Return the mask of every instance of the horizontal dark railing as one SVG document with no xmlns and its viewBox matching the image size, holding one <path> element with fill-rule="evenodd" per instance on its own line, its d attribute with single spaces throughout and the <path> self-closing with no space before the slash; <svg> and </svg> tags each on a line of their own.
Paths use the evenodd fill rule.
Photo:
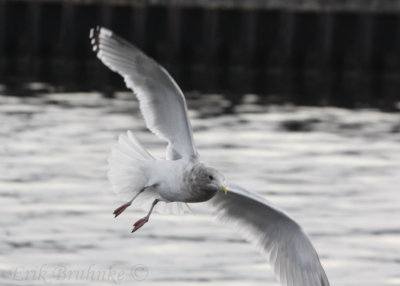
<svg viewBox="0 0 400 286">
<path fill-rule="evenodd" d="M 350 12 L 388 12 L 392 13 L 396 11 L 400 12 L 400 2 L 397 0 L 24 0 L 28 2 L 33 2 L 66 3 L 92 5 L 102 4 L 106 3 L 110 5 L 137 6 L 152 6 L 157 5 L 186 7 L 217 8 L 232 9 L 230 8 L 251 9 L 282 9 L 299 11 Z M 1 1 L 19 1 L 17 0 L 0 0 Z"/>
<path fill-rule="evenodd" d="M 0 1 L 0 83 L 5 84 L 8 90 L 21 91 L 27 82 L 45 82 L 60 90 L 99 90 L 109 93 L 116 89 L 124 88 L 122 80 L 107 70 L 97 59 L 91 49 L 88 37 L 90 28 L 101 24 L 131 41 L 166 67 L 185 91 L 218 92 L 228 94 L 256 93 L 272 100 L 300 104 L 333 105 L 349 107 L 373 106 L 390 109 L 400 100 L 400 14 L 395 10 L 382 12 L 371 12 L 366 9 L 290 9 L 264 6 L 257 9 L 255 4 L 263 1 L 248 1 L 251 5 L 227 5 L 228 1 L 211 1 L 205 6 L 200 5 L 200 1 L 190 1 L 194 5 L 178 5 L 180 1 L 129 1 L 108 1 Z M 281 1 L 293 5 L 295 1 Z M 341 2 L 362 2 L 354 0 Z"/>
</svg>

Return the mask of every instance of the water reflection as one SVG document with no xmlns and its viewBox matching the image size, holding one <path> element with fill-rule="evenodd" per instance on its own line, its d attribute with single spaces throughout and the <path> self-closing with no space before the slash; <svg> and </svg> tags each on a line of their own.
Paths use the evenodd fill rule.
<svg viewBox="0 0 400 286">
<path fill-rule="evenodd" d="M 119 203 L 113 195 L 106 180 L 106 157 L 117 135 L 127 129 L 133 130 L 154 155 L 163 156 L 165 144 L 146 130 L 135 100 L 129 93 L 118 93 L 115 98 L 104 98 L 98 94 L 49 94 L 31 97 L 0 96 L 0 199 L 0 237 L 0 282 L 5 285 L 39 285 L 44 282 L 12 276 L 14 269 L 33 270 L 47 264 L 47 279 L 58 282 L 55 267 L 61 265 L 70 269 L 86 269 L 91 265 L 103 270 L 115 264 L 117 269 L 127 271 L 136 265 L 145 265 L 149 271 L 144 280 L 139 281 L 134 276 L 125 276 L 121 284 L 133 285 L 277 285 L 263 257 L 230 228 L 220 227 L 202 206 L 193 206 L 195 213 L 179 217 L 155 215 L 150 223 L 134 236 L 130 234 L 130 225 L 142 214 L 133 208 L 119 219 L 113 219 L 112 211 Z M 310 235 L 320 255 L 332 285 L 400 285 L 400 196 L 397 189 L 400 184 L 400 121 L 398 115 L 370 110 L 353 111 L 335 108 L 321 108 L 262 105 L 255 95 L 242 96 L 236 105 L 220 95 L 191 94 L 188 99 L 196 143 L 203 159 L 222 170 L 227 177 L 264 196 L 287 211 L 301 223 Z M 113 283 L 107 280 L 84 280 L 74 277 L 62 281 L 66 285 L 104 285 Z"/>
</svg>

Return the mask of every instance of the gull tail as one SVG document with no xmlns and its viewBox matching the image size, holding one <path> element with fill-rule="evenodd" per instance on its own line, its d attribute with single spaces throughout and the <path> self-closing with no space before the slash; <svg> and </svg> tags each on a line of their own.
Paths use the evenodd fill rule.
<svg viewBox="0 0 400 286">
<path fill-rule="evenodd" d="M 137 197 L 133 203 L 134 208 L 138 206 L 144 210 L 148 211 L 152 203 L 156 199 L 160 199 L 160 197 L 154 188 L 148 186 L 148 174 L 149 170 L 156 160 L 140 143 L 130 131 L 119 136 L 117 144 L 113 146 L 108 160 L 109 166 L 108 177 L 113 189 L 114 193 L 124 201 L 128 201 L 144 187 L 148 188 Z M 170 203 L 160 202 L 155 209 L 156 212 L 166 213 L 182 214 L 186 212 L 190 212 L 186 204 L 174 202 Z"/>
<path fill-rule="evenodd" d="M 153 156 L 144 149 L 143 147 L 130 131 L 125 134 L 121 134 L 118 139 L 118 143 L 112 148 L 110 156 L 108 160 L 109 168 L 108 177 L 112 185 L 114 192 L 125 200 L 130 199 L 134 194 L 138 192 L 144 187 L 145 187 L 148 180 L 146 174 L 146 168 L 151 160 L 155 160 Z"/>
</svg>

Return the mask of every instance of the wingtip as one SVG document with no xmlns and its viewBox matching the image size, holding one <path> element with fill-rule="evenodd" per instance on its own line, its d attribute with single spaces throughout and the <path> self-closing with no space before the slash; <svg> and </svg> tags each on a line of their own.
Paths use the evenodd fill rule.
<svg viewBox="0 0 400 286">
<path fill-rule="evenodd" d="M 98 36 L 99 32 L 100 32 L 101 28 L 100 26 L 96 26 L 95 28 L 91 28 L 89 32 L 89 38 L 92 39 Z"/>
<path fill-rule="evenodd" d="M 97 55 L 99 51 L 99 36 L 101 32 L 102 28 L 100 26 L 96 26 L 95 28 L 90 29 L 89 36 L 90 40 L 91 40 L 92 49 Z"/>
<path fill-rule="evenodd" d="M 106 28 L 99 26 L 94 27 L 96 28 L 91 28 L 89 32 L 89 37 L 92 47 L 93 45 L 92 49 L 98 56 L 98 54 L 100 50 L 100 40 L 106 38 L 112 37 L 113 36 L 113 32 L 110 30 Z"/>
</svg>

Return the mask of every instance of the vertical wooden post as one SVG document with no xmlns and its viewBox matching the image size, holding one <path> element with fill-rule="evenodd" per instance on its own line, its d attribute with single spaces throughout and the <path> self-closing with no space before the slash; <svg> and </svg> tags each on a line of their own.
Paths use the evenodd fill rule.
<svg viewBox="0 0 400 286">
<path fill-rule="evenodd" d="M 29 10 L 28 17 L 29 33 L 28 37 L 29 41 L 29 74 L 30 80 L 36 81 L 40 80 L 39 78 L 41 63 L 44 70 L 50 70 L 49 64 L 48 66 L 49 61 L 40 58 L 40 50 L 41 41 L 40 36 L 41 29 L 40 31 L 41 8 L 42 3 L 38 2 L 29 2 L 28 12 Z"/>
<path fill-rule="evenodd" d="M 98 82 L 97 80 L 96 85 L 98 85 L 98 89 L 102 92 L 104 96 L 109 98 L 113 97 L 113 90 L 112 73 L 101 64 L 99 60 L 95 58 L 97 65 L 97 71 L 96 73 L 98 77 Z M 113 15 L 112 6 L 106 2 L 101 2 L 99 8 L 98 13 L 99 22 L 98 24 L 107 28 L 112 28 L 112 23 Z M 88 74 L 89 78 L 92 73 L 88 68 Z M 94 54 L 91 55 L 93 60 Z M 119 76 L 117 80 L 120 80 Z M 93 28 L 95 27 L 90 27 Z"/>
<path fill-rule="evenodd" d="M 112 7 L 106 2 L 101 2 L 99 8 L 99 18 L 101 25 L 102 25 L 107 28 L 111 28 L 112 22 Z"/>
<path fill-rule="evenodd" d="M 250 10 L 245 10 L 242 12 L 243 22 L 243 30 L 241 31 L 243 35 L 243 55 L 241 65 L 243 81 L 243 89 L 248 92 L 254 90 L 254 79 L 256 75 L 255 70 L 255 61 L 257 60 L 254 55 L 255 51 L 256 41 L 257 14 L 257 10 L 252 9 Z"/>
<path fill-rule="evenodd" d="M 339 13 L 335 13 L 334 15 L 332 27 L 333 32 L 332 35 L 331 47 L 332 51 L 331 71 L 330 102 L 328 103 L 335 105 L 343 105 L 344 100 L 345 96 L 344 94 L 345 90 L 344 83 L 345 82 L 344 75 L 345 68 L 344 65 L 344 57 L 346 56 L 345 49 L 341 46 L 344 46 L 347 40 L 345 31 L 344 30 L 345 22 L 343 18 L 343 14 Z"/>
<path fill-rule="evenodd" d="M 14 2 L 13 5 L 12 14 L 9 18 L 12 22 L 14 29 L 10 34 L 14 34 L 15 46 L 15 51 L 10 51 L 14 58 L 12 61 L 11 71 L 15 77 L 19 76 L 20 78 L 19 83 L 21 79 L 25 80 L 29 74 L 30 44 L 29 42 L 31 38 L 30 35 L 31 30 L 29 28 L 30 25 L 29 20 L 30 20 L 29 13 L 29 4 L 25 2 Z"/>
<path fill-rule="evenodd" d="M 243 24 L 244 30 L 242 31 L 244 40 L 244 42 L 245 60 L 247 64 L 253 64 L 253 60 L 252 56 L 254 52 L 255 48 L 256 40 L 256 35 L 255 33 L 257 21 L 257 11 L 253 9 L 249 10 L 244 10 L 243 13 Z"/>
<path fill-rule="evenodd" d="M 223 64 L 226 65 L 225 71 L 227 74 L 228 80 L 226 84 L 229 91 L 239 93 L 243 93 L 247 92 L 248 85 L 246 81 L 244 63 L 245 65 L 246 52 L 246 33 L 248 34 L 253 31 L 248 30 L 247 15 L 248 11 L 243 9 L 242 10 L 236 9 L 226 12 L 227 16 L 224 21 L 223 29 L 224 29 L 223 33 L 229 33 L 224 48 L 227 50 L 222 52 L 228 53 L 227 61 Z"/>
<path fill-rule="evenodd" d="M 192 70 L 189 62 L 187 67 L 183 67 L 178 65 L 182 62 L 179 57 L 180 53 L 181 37 L 181 8 L 174 5 L 170 5 L 167 9 L 167 17 L 166 22 L 167 28 L 166 45 L 168 50 L 166 53 L 166 67 L 170 72 L 177 82 L 180 82 L 182 78 L 183 70 L 182 68 L 187 68 L 184 73 L 189 73 L 184 77 L 187 79 L 192 77 Z"/>
<path fill-rule="evenodd" d="M 322 25 L 321 34 L 321 47 L 322 51 L 321 56 L 321 64 L 323 68 L 329 68 L 331 62 L 332 56 L 332 50 L 333 32 L 334 18 L 334 14 L 330 12 L 320 14 L 321 20 L 321 27 Z"/>
<path fill-rule="evenodd" d="M 256 51 L 257 61 L 255 61 L 255 65 L 257 68 L 257 75 L 255 79 L 256 80 L 254 85 L 257 92 L 264 94 L 281 94 L 280 78 L 281 72 L 279 69 L 280 66 L 278 58 L 280 58 L 281 38 L 280 27 L 280 21 L 281 11 L 276 11 L 264 10 L 262 11 L 258 11 L 259 15 L 257 19 L 257 29 L 256 33 L 257 37 L 257 46 Z"/>
<path fill-rule="evenodd" d="M 335 15 L 330 12 L 320 14 L 321 22 L 321 37 L 320 35 L 321 43 L 321 60 L 320 64 L 321 76 L 321 103 L 325 105 L 331 103 L 332 89 L 333 73 L 331 64 L 332 58 L 332 49 L 333 35 L 334 21 Z"/>
<path fill-rule="evenodd" d="M 76 37 L 72 34 L 75 30 L 75 18 L 75 4 L 70 2 L 63 2 L 61 17 L 59 44 L 60 50 L 60 57 L 59 66 L 58 81 L 62 81 L 63 85 L 67 87 L 73 85 L 75 74 L 74 63 L 76 55 L 75 51 L 76 43 Z"/>
<path fill-rule="evenodd" d="M 143 50 L 146 50 L 146 28 L 147 10 L 147 6 L 145 5 L 137 5 L 132 7 L 132 14 L 131 23 L 133 34 L 133 38 L 135 43 L 138 47 L 139 48 Z"/>
<path fill-rule="evenodd" d="M 173 5 L 168 7 L 167 16 L 167 36 L 168 42 L 167 44 L 168 48 L 167 61 L 171 64 L 176 64 L 178 59 L 177 58 L 179 54 L 179 49 L 181 41 L 181 8 Z"/>
<path fill-rule="evenodd" d="M 5 52 L 5 48 L 6 28 L 7 18 L 6 8 L 6 4 L 4 1 L 0 1 L 0 83 L 4 83 L 4 77 L 6 62 L 7 56 L 6 58 Z"/>
<path fill-rule="evenodd" d="M 219 41 L 218 35 L 219 19 L 219 10 L 212 8 L 206 8 L 204 15 L 203 26 L 203 32 L 202 36 L 207 60 L 207 73 L 205 76 L 206 80 L 208 83 L 208 90 L 218 90 L 219 86 L 218 87 L 220 72 L 220 68 L 217 63 L 217 56 Z"/>
<path fill-rule="evenodd" d="M 395 50 L 393 56 L 395 61 L 395 65 L 396 67 L 393 71 L 393 75 L 396 79 L 394 89 L 393 87 L 393 92 L 391 96 L 389 104 L 390 104 L 392 108 L 396 108 L 397 112 L 399 109 L 399 107 L 394 107 L 395 104 L 399 104 L 400 84 L 400 38 L 399 40 L 400 34 L 400 15 L 396 13 L 395 26 L 395 44 L 394 42 Z"/>
<path fill-rule="evenodd" d="M 383 39 L 384 47 L 381 47 L 382 50 L 380 67 L 381 65 L 378 87 L 381 88 L 376 91 L 380 92 L 376 95 L 378 99 L 378 105 L 381 109 L 389 111 L 396 110 L 394 104 L 399 102 L 399 95 L 400 85 L 399 78 L 400 74 L 399 72 L 400 56 L 399 49 L 400 43 L 399 39 L 400 31 L 400 17 L 397 15 L 391 15 L 384 20 L 385 25 L 381 25 L 381 29 L 387 32 L 387 33 Z"/>
<path fill-rule="evenodd" d="M 373 77 L 371 73 L 372 62 L 374 51 L 374 43 L 373 43 L 375 28 L 375 15 L 370 13 L 366 13 L 361 16 L 360 21 L 360 46 L 361 56 L 359 69 L 358 74 L 359 77 L 356 98 L 355 96 L 356 100 L 364 104 L 371 101 L 372 97 L 372 83 Z"/>
<path fill-rule="evenodd" d="M 294 29 L 295 23 L 295 13 L 292 11 L 284 11 L 281 15 L 280 25 L 281 27 L 279 32 L 280 34 L 280 58 L 279 63 L 281 67 L 280 70 L 280 76 L 281 80 L 280 91 L 284 100 L 284 101 L 288 101 L 293 102 L 293 90 L 294 86 L 293 79 L 292 58 L 292 51 L 294 43 L 293 38 Z"/>
</svg>

